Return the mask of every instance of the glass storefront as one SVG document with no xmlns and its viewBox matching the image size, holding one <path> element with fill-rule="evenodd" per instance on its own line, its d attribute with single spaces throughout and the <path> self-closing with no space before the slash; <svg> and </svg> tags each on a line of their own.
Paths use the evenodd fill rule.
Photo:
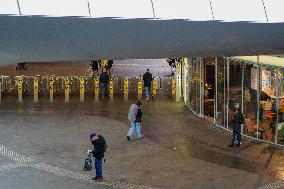
<svg viewBox="0 0 284 189">
<path fill-rule="evenodd" d="M 233 124 L 232 121 L 235 109 L 239 109 L 243 114 L 245 119 L 242 128 L 242 134 L 248 137 L 266 142 L 284 145 L 284 67 L 267 65 L 258 61 L 245 61 L 240 58 L 225 58 L 221 57 L 211 58 L 213 57 L 205 58 L 197 57 L 199 58 L 187 58 L 187 71 L 183 73 L 188 75 L 186 94 L 184 94 L 186 101 L 186 106 L 192 110 L 197 115 L 201 117 L 212 117 L 216 126 L 220 127 L 231 132 Z"/>
</svg>

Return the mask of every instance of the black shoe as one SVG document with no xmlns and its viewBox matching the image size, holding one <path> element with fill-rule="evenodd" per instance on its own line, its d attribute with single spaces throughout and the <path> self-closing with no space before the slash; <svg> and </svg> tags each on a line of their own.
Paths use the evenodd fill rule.
<svg viewBox="0 0 284 189">
<path fill-rule="evenodd" d="M 97 180 L 98 178 L 98 176 L 94 177 L 93 176 L 92 180 Z"/>
<path fill-rule="evenodd" d="M 103 181 L 103 177 L 97 177 L 95 180 L 95 182 L 99 182 Z"/>
<path fill-rule="evenodd" d="M 233 146 L 235 145 L 232 144 L 228 145 L 228 147 L 235 147 Z"/>
<path fill-rule="evenodd" d="M 141 141 L 143 139 L 143 135 L 142 137 L 137 140 Z"/>
<path fill-rule="evenodd" d="M 127 140 L 130 141 L 130 136 L 127 136 Z"/>
<path fill-rule="evenodd" d="M 240 144 L 238 144 L 234 147 L 240 147 Z"/>
</svg>

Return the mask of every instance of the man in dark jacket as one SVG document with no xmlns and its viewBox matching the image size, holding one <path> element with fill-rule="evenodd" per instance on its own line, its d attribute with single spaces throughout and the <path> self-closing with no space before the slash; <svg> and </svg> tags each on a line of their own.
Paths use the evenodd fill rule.
<svg viewBox="0 0 284 189">
<path fill-rule="evenodd" d="M 229 147 L 233 147 L 235 143 L 235 139 L 237 135 L 237 145 L 235 146 L 239 147 L 240 146 L 241 138 L 241 125 L 243 124 L 244 120 L 243 115 L 240 110 L 241 109 L 236 109 L 235 112 L 236 112 L 232 121 L 233 121 L 233 130 L 232 141 L 230 145 L 229 146 Z"/>
<path fill-rule="evenodd" d="M 105 67 L 100 75 L 99 79 L 100 85 L 101 94 L 101 98 L 103 98 L 107 96 L 107 92 L 109 79 L 109 76 L 106 70 L 106 69 Z"/>
<path fill-rule="evenodd" d="M 143 76 L 144 88 L 145 88 L 146 96 L 146 100 L 149 100 L 149 96 L 151 93 L 152 76 L 152 75 L 149 70 L 148 68 L 146 72 Z"/>
<path fill-rule="evenodd" d="M 91 179 L 97 181 L 101 181 L 103 180 L 102 171 L 102 160 L 104 157 L 104 153 L 106 149 L 106 142 L 103 136 L 99 135 L 97 136 L 94 132 L 90 134 L 90 140 L 91 142 L 94 146 L 94 150 L 92 152 L 94 158 L 95 156 L 95 161 L 96 177 L 95 177 Z"/>
</svg>

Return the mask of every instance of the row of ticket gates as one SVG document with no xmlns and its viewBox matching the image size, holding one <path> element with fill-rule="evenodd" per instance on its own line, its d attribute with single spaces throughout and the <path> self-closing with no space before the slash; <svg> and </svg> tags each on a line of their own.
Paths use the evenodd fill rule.
<svg viewBox="0 0 284 189">
<path fill-rule="evenodd" d="M 80 77 L 76 76 L 53 76 L 47 77 L 36 75 L 38 76 L 21 76 L 12 77 L 6 76 L 0 76 L 0 101 L 8 96 L 18 96 L 18 100 L 21 102 L 24 98 L 33 97 L 34 101 L 38 101 L 40 97 L 49 97 L 50 101 L 52 101 L 58 96 L 65 96 L 65 101 L 68 102 L 71 96 L 80 96 L 80 101 L 84 101 L 86 95 L 93 97 L 98 102 L 100 95 L 100 85 L 98 77 L 88 77 L 84 76 Z M 122 96 L 126 101 L 129 97 L 133 98 L 142 99 L 143 91 L 144 90 L 142 77 L 128 78 L 127 76 L 123 77 L 119 77 L 111 76 L 108 85 L 108 91 L 109 99 L 113 100 L 115 96 Z M 167 96 L 170 98 L 175 98 L 176 90 L 176 81 L 174 77 L 154 77 L 152 83 L 151 94 L 153 99 L 155 99 L 159 96 Z"/>
</svg>

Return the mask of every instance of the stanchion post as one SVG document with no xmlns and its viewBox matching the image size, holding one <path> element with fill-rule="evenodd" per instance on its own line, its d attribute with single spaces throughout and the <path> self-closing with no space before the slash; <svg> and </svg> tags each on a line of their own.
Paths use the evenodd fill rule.
<svg viewBox="0 0 284 189">
<path fill-rule="evenodd" d="M 98 101 L 99 97 L 99 77 L 96 77 L 94 81 L 95 89 L 95 101 Z"/>
<path fill-rule="evenodd" d="M 152 99 L 156 99 L 157 95 L 157 83 L 155 77 L 154 77 L 152 81 Z"/>
<path fill-rule="evenodd" d="M 80 101 L 84 101 L 85 87 L 85 78 L 84 77 L 80 77 Z"/>
<path fill-rule="evenodd" d="M 38 102 L 38 77 L 34 77 L 33 80 L 33 84 L 34 84 L 33 88 L 34 96 L 34 101 L 37 102 Z"/>
<path fill-rule="evenodd" d="M 114 91 L 114 81 L 112 75 L 110 78 L 109 86 L 109 90 L 110 100 L 113 101 Z"/>
<path fill-rule="evenodd" d="M 175 75 L 176 83 L 176 102 L 180 102 L 181 96 L 181 64 L 179 63 L 177 63 L 177 67 Z"/>
<path fill-rule="evenodd" d="M 64 86 L 65 90 L 65 102 L 69 102 L 70 90 L 70 81 L 68 77 L 67 77 L 65 78 L 64 79 L 64 84 L 65 88 Z"/>
<path fill-rule="evenodd" d="M 127 75 L 126 76 L 124 80 L 123 79 L 124 85 L 123 84 L 124 88 L 124 100 L 128 100 L 128 96 L 129 90 L 128 92 L 129 88 L 129 83 Z"/>
<path fill-rule="evenodd" d="M 51 77 L 49 80 L 49 91 L 50 101 L 53 102 L 53 97 L 54 99 L 53 95 L 54 97 L 54 77 Z"/>
<path fill-rule="evenodd" d="M 19 102 L 22 102 L 23 98 L 22 100 L 23 90 L 23 86 L 22 88 L 23 82 L 23 77 L 21 76 L 16 76 L 18 87 L 18 98 Z"/>
<path fill-rule="evenodd" d="M 143 80 L 141 74 L 140 77 L 138 79 L 138 100 L 141 100 L 143 95 Z"/>
<path fill-rule="evenodd" d="M 175 77 L 173 75 L 171 78 L 171 93 L 172 99 L 175 99 L 176 87 Z"/>
</svg>

